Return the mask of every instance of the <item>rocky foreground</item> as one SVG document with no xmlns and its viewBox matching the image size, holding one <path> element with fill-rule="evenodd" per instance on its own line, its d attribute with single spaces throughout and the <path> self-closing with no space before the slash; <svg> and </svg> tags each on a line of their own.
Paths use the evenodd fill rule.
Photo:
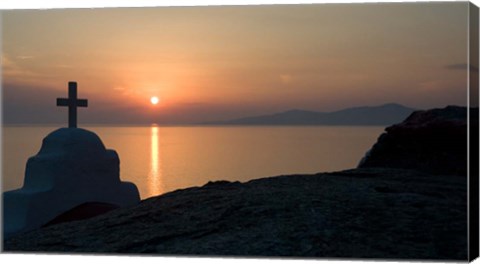
<svg viewBox="0 0 480 264">
<path fill-rule="evenodd" d="M 419 259 L 467 259 L 467 231 L 466 178 L 425 174 L 408 170 L 372 168 L 320 174 L 283 176 L 254 180 L 246 183 L 214 182 L 201 187 L 180 190 L 145 200 L 133 207 L 118 209 L 91 219 L 54 225 L 11 238 L 3 245 L 6 251 L 83 252 L 94 253 L 147 253 L 193 255 L 261 256 Z"/>
<path fill-rule="evenodd" d="M 14 236 L 5 241 L 4 250 L 10 252 L 18 251 L 67 252 L 133 254 L 142 253 L 172 255 L 262 256 L 351 258 L 467 260 L 467 213 L 466 136 L 467 122 L 466 108 L 458 107 L 415 112 L 402 123 L 389 127 L 360 163 L 360 168 L 332 173 L 282 176 L 253 180 L 247 183 L 215 182 L 203 186 L 176 191 L 148 199 L 133 207 L 117 209 L 94 206 L 96 211 L 110 212 L 85 220 L 56 224 L 69 218 L 78 218 L 79 210 L 59 217 L 48 226 L 31 232 Z M 478 127 L 478 108 L 469 124 Z"/>
</svg>

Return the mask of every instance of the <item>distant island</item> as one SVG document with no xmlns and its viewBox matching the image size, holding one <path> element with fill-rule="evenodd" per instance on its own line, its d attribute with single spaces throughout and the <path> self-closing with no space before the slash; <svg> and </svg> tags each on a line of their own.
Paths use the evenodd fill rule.
<svg viewBox="0 0 480 264">
<path fill-rule="evenodd" d="M 378 106 L 366 106 L 349 108 L 332 112 L 320 112 L 295 109 L 283 112 L 266 115 L 245 117 L 237 119 L 218 121 L 203 122 L 202 125 L 342 125 L 363 126 L 386 125 L 391 125 L 402 121 L 416 110 L 399 104 L 391 103 Z"/>
</svg>

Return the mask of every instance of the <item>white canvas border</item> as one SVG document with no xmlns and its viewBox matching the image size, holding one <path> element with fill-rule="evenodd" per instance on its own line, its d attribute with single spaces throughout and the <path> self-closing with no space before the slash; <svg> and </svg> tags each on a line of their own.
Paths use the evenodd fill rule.
<svg viewBox="0 0 480 264">
<path fill-rule="evenodd" d="M 5 263 L 63 263 L 61 264 L 70 263 L 74 264 L 81 263 L 109 263 L 124 264 L 136 262 L 148 264 L 153 263 L 157 264 L 162 263 L 184 264 L 194 262 L 200 264 L 291 264 L 326 263 L 334 264 L 345 263 L 433 263 L 429 261 L 417 262 L 391 261 L 335 260 L 322 259 L 308 260 L 276 259 L 213 258 L 207 257 L 198 258 L 184 257 L 130 256 L 125 256 L 115 255 L 111 256 L 101 255 L 96 256 L 90 255 L 71 255 L 65 254 L 61 255 L 47 254 L 8 254 L 2 253 L 0 256 L 0 262 Z M 0 2 L 0 10 L 11 9 L 40 9 L 63 8 L 87 8 L 110 7 L 144 7 L 167 6 L 199 6 L 222 5 L 253 5 L 276 4 L 298 4 L 321 3 L 371 3 L 394 2 L 432 2 L 434 1 L 396 0 L 325 0 L 317 1 L 313 0 L 309 1 L 279 0 L 207 0 L 129 0 L 70 0 L 66 1 L 52 0 L 44 0 L 40 1 L 30 0 L 4 0 Z M 480 7 L 480 0 L 472 0 L 471 2 Z M 453 2 L 450 0 L 436 0 L 435 2 Z M 453 262 L 434 262 L 437 263 L 455 263 Z M 473 263 L 480 263 L 478 260 Z"/>
</svg>

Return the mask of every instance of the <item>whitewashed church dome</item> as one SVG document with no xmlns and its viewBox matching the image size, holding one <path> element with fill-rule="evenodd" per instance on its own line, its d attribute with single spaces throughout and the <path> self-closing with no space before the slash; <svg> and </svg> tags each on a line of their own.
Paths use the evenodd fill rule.
<svg viewBox="0 0 480 264">
<path fill-rule="evenodd" d="M 41 148 L 37 155 L 37 156 L 52 155 L 73 156 L 90 157 L 104 154 L 106 150 L 105 146 L 99 137 L 94 132 L 79 128 L 61 128 L 52 132 L 43 139 Z"/>
</svg>

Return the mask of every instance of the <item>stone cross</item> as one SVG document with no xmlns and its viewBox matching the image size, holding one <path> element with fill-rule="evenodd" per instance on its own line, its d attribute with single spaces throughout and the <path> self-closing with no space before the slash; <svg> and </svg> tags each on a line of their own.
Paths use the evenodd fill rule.
<svg viewBox="0 0 480 264">
<path fill-rule="evenodd" d="M 75 82 L 69 82 L 68 85 L 69 90 L 68 91 L 68 98 L 57 98 L 57 106 L 68 106 L 69 110 L 69 119 L 68 117 L 69 124 L 69 128 L 76 128 L 77 126 L 77 107 L 88 107 L 88 100 L 86 99 L 77 99 L 77 83 Z"/>
</svg>

